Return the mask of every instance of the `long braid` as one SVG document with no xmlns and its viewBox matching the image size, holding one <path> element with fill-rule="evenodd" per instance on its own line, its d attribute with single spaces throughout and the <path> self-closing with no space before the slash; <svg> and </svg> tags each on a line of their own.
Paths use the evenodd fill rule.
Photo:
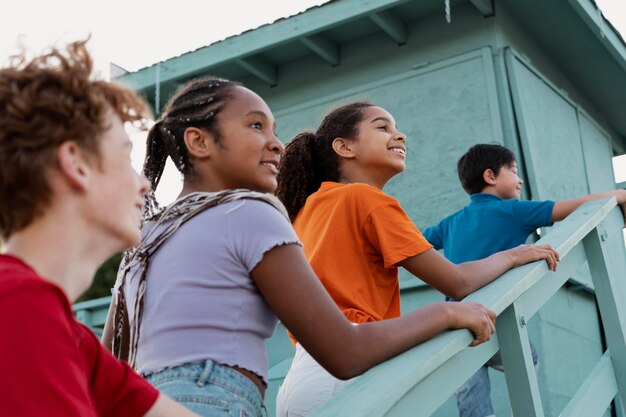
<svg viewBox="0 0 626 417">
<path fill-rule="evenodd" d="M 161 178 L 166 162 L 168 155 L 166 151 L 161 126 L 160 120 L 149 130 L 146 142 L 146 154 L 143 166 L 143 175 L 149 180 L 151 187 L 150 192 L 146 193 L 144 209 L 144 217 L 148 217 L 158 209 L 158 204 L 154 193 Z"/>
<path fill-rule="evenodd" d="M 146 153 L 143 168 L 143 173 L 150 182 L 152 187 L 152 192 L 148 193 L 146 200 L 146 216 L 152 214 L 158 207 L 154 194 L 164 170 L 167 158 L 170 157 L 178 170 L 185 178 L 194 175 L 193 164 L 184 142 L 184 133 L 187 128 L 194 127 L 202 129 L 211 133 L 217 142 L 221 138 L 216 118 L 229 98 L 230 89 L 240 84 L 227 80 L 208 76 L 192 80 L 180 87 L 167 103 L 161 117 L 150 130 L 147 138 Z"/>
<path fill-rule="evenodd" d="M 326 115 L 316 132 L 304 132 L 299 134 L 287 145 L 280 162 L 276 195 L 286 207 L 291 221 L 293 221 L 303 206 L 308 196 L 316 192 L 324 181 L 340 181 L 340 159 L 332 147 L 334 139 L 340 137 L 352 139 L 356 139 L 358 132 L 357 126 L 363 119 L 363 109 L 374 105 L 367 102 L 353 102 L 334 109 Z"/>
</svg>

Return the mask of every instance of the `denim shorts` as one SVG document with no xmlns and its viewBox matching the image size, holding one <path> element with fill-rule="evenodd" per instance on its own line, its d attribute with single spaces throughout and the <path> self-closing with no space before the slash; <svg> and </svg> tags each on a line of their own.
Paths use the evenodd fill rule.
<svg viewBox="0 0 626 417">
<path fill-rule="evenodd" d="M 156 372 L 143 375 L 149 382 L 162 392 L 201 416 L 209 417 L 262 417 L 264 407 L 260 392 L 257 387 L 250 379 L 228 366 L 216 363 L 210 359 L 206 361 L 181 365 Z"/>
</svg>

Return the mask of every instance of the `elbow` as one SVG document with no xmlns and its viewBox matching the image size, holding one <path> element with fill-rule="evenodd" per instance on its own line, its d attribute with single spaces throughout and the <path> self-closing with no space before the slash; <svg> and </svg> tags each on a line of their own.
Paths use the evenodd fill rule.
<svg viewBox="0 0 626 417">
<path fill-rule="evenodd" d="M 457 282 L 453 287 L 448 290 L 446 295 L 456 300 L 460 300 L 464 298 L 477 289 L 473 287 L 471 278 L 462 273 L 461 273 Z"/>
<path fill-rule="evenodd" d="M 341 380 L 347 380 L 360 375 L 366 371 L 370 367 L 363 358 L 367 357 L 360 352 L 356 352 L 352 348 L 349 352 L 345 350 L 340 355 L 338 351 L 324 363 L 320 364 L 332 375 Z"/>
<path fill-rule="evenodd" d="M 349 364 L 342 364 L 337 366 L 332 369 L 326 369 L 336 378 L 342 380 L 348 380 L 355 377 L 360 375 L 365 372 L 365 369 L 348 363 Z"/>
<path fill-rule="evenodd" d="M 458 288 L 456 288 L 451 291 L 448 291 L 448 296 L 456 300 L 460 300 L 464 298 L 471 293 L 471 291 L 464 289 Z"/>
</svg>

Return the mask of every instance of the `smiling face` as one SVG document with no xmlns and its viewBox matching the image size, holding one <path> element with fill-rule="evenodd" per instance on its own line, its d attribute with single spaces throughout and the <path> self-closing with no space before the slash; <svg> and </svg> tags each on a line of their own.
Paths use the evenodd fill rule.
<svg viewBox="0 0 626 417">
<path fill-rule="evenodd" d="M 90 189 L 90 203 L 88 209 L 93 224 L 114 240 L 118 250 L 125 249 L 137 243 L 140 238 L 140 226 L 144 197 L 149 188 L 147 180 L 136 172 L 131 163 L 130 155 L 132 144 L 119 117 L 110 112 L 105 118 L 110 127 L 102 136 L 100 143 L 99 160 L 93 160 L 93 178 Z"/>
<path fill-rule="evenodd" d="M 495 177 L 495 181 L 493 187 L 495 194 L 504 199 L 519 199 L 521 194 L 521 188 L 523 181 L 519 178 L 517 165 L 515 161 L 508 165 L 503 165 Z"/>
<path fill-rule="evenodd" d="M 224 108 L 217 116 L 218 127 L 220 134 L 219 140 L 213 143 L 211 155 L 207 167 L 207 176 L 211 182 L 212 191 L 228 189 L 243 188 L 263 192 L 274 192 L 277 186 L 278 163 L 284 148 L 283 144 L 277 139 L 275 132 L 276 127 L 273 115 L 265 101 L 255 93 L 241 86 L 235 86 L 230 92 L 230 98 Z"/>
<path fill-rule="evenodd" d="M 372 106 L 363 109 L 363 120 L 359 123 L 357 138 L 351 142 L 350 146 L 354 156 L 354 161 L 363 172 L 371 179 L 370 183 L 381 188 L 390 178 L 404 170 L 407 152 L 406 147 L 406 136 L 398 130 L 394 119 L 388 111 L 376 106 Z"/>
</svg>

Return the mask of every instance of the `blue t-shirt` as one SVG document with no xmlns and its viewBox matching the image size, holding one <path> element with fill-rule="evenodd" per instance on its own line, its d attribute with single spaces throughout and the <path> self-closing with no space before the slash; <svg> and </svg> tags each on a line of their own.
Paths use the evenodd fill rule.
<svg viewBox="0 0 626 417">
<path fill-rule="evenodd" d="M 496 195 L 485 193 L 471 194 L 471 201 L 469 205 L 442 220 L 439 224 L 428 228 L 423 232 L 424 237 L 437 249 L 444 249 L 444 255 L 455 264 L 482 259 L 500 251 L 510 249 L 524 243 L 530 234 L 538 228 L 551 225 L 554 201 L 522 201 L 515 199 L 504 200 Z"/>
</svg>

